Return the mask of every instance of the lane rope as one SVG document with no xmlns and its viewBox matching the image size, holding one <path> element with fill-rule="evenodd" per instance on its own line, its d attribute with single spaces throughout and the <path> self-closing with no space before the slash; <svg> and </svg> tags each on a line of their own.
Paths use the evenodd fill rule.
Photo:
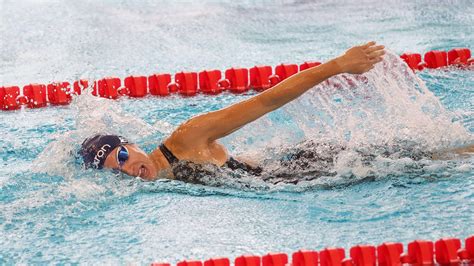
<svg viewBox="0 0 474 266">
<path fill-rule="evenodd" d="M 235 258 L 234 262 L 234 266 L 343 266 L 401 266 L 402 264 L 421 265 L 474 265 L 474 235 L 465 239 L 464 243 L 464 247 L 461 247 L 461 240 L 457 238 L 443 238 L 434 242 L 426 240 L 416 240 L 409 243 L 405 252 L 402 243 L 386 242 L 376 247 L 371 245 L 359 245 L 351 247 L 347 257 L 344 249 L 335 247 L 331 248 L 326 248 L 320 251 L 306 250 L 300 250 L 293 253 L 290 262 L 287 254 L 283 253 L 269 253 L 263 256 L 251 255 L 245 255 Z M 230 266 L 230 262 L 229 258 L 221 258 L 208 259 L 203 262 L 198 260 L 186 260 L 178 262 L 175 266 Z M 171 264 L 158 262 L 150 264 L 152 266 L 171 266 Z"/>
<path fill-rule="evenodd" d="M 149 95 L 164 97 L 173 94 L 178 94 L 184 96 L 193 96 L 199 94 L 215 95 L 227 91 L 233 93 L 241 93 L 251 90 L 262 91 L 274 86 L 283 80 L 301 71 L 321 64 L 321 62 L 310 61 L 299 64 L 281 64 L 273 68 L 267 65 L 255 66 L 251 68 L 227 68 L 223 73 L 219 70 L 205 70 L 198 72 L 179 72 L 173 75 L 166 73 L 160 73 L 147 76 L 127 76 L 123 81 L 117 77 L 106 77 L 93 82 L 83 79 L 72 82 L 65 81 L 61 82 L 53 82 L 49 84 L 26 84 L 21 90 L 19 86 L 0 86 L 0 110 L 6 111 L 17 110 L 24 108 L 40 108 L 48 106 L 69 105 L 74 95 L 79 95 L 91 86 L 92 95 L 110 99 L 117 99 L 123 96 L 139 98 Z M 472 70 L 474 66 L 474 58 L 471 58 L 471 51 L 467 48 L 456 48 L 449 51 L 430 51 L 424 54 L 423 61 L 420 53 L 405 53 L 400 56 L 413 71 L 420 71 L 426 68 L 433 69 L 452 67 Z"/>
</svg>

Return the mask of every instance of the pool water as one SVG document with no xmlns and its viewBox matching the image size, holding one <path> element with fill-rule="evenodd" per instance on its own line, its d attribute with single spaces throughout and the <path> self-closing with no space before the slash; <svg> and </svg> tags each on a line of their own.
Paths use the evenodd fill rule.
<svg viewBox="0 0 474 266">
<path fill-rule="evenodd" d="M 244 254 L 264 254 L 268 252 L 292 252 L 302 248 L 315 249 L 331 246 L 349 247 L 358 244 L 377 244 L 387 241 L 409 242 L 414 239 L 435 239 L 447 236 L 464 238 L 474 233 L 474 156 L 450 156 L 442 160 L 414 159 L 400 151 L 387 155 L 380 149 L 408 143 L 411 151 L 435 151 L 474 143 L 474 72 L 460 69 L 426 70 L 414 76 L 395 55 L 409 51 L 422 53 L 434 49 L 473 48 L 474 5 L 469 1 L 395 1 L 384 3 L 377 1 L 286 1 L 266 2 L 202 1 L 191 2 L 161 1 L 30 1 L 0 2 L 0 85 L 20 85 L 86 78 L 92 80 L 106 76 L 146 75 L 159 72 L 195 71 L 261 64 L 298 63 L 310 60 L 328 60 L 352 45 L 373 39 L 386 45 L 390 52 L 383 63 L 362 78 L 338 76 L 306 93 L 303 97 L 222 140 L 232 153 L 265 164 L 270 171 L 277 169 L 276 163 L 285 149 L 304 141 L 342 143 L 347 147 L 328 168 L 332 174 L 309 178 L 296 184 L 266 181 L 250 176 L 235 177 L 226 172 L 202 185 L 173 181 L 144 182 L 105 171 L 82 170 L 74 154 L 85 136 L 104 130 L 124 135 L 150 152 L 178 125 L 193 115 L 217 109 L 252 96 L 255 92 L 238 95 L 226 93 L 215 96 L 178 97 L 108 100 L 83 95 L 68 106 L 0 113 L 0 264 L 26 263 L 145 264 L 153 261 L 176 262 L 182 259 L 206 259 L 217 256 L 234 257 Z M 370 153 L 374 157 L 365 164 L 359 150 Z M 303 175 L 306 169 L 296 169 L 294 175 Z"/>
</svg>

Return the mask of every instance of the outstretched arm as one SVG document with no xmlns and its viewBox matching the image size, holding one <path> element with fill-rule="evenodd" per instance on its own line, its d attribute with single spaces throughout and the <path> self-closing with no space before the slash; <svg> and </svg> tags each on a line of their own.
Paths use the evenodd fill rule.
<svg viewBox="0 0 474 266">
<path fill-rule="evenodd" d="M 380 62 L 384 53 L 383 46 L 376 46 L 374 42 L 370 42 L 364 45 L 351 48 L 343 55 L 318 66 L 302 71 L 286 79 L 275 86 L 253 97 L 219 110 L 196 116 L 181 125 L 173 134 L 181 139 L 192 139 L 194 143 L 203 141 L 208 143 L 228 135 L 241 127 L 278 108 L 290 102 L 318 84 L 335 75 L 343 73 L 360 74 L 372 69 L 376 63 Z"/>
</svg>

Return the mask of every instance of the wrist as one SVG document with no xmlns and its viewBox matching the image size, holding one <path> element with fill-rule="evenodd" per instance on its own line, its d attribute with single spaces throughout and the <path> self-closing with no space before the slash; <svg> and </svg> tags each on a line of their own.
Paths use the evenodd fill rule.
<svg viewBox="0 0 474 266">
<path fill-rule="evenodd" d="M 346 72 L 346 67 L 344 55 L 342 55 L 333 59 L 335 66 L 337 74 L 341 74 Z"/>
</svg>

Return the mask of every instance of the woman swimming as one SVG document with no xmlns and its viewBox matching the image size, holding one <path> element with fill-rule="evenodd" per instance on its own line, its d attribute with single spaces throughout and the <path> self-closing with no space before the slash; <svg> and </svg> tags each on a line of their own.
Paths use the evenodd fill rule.
<svg viewBox="0 0 474 266">
<path fill-rule="evenodd" d="M 96 135 L 84 140 L 80 152 L 86 167 L 99 169 L 106 168 L 117 170 L 146 180 L 154 180 L 160 178 L 165 178 L 192 181 L 189 176 L 194 176 L 196 171 L 201 172 L 206 170 L 201 166 L 209 164 L 234 170 L 241 169 L 249 173 L 258 175 L 262 169 L 229 157 L 227 149 L 216 141 L 226 136 L 266 114 L 279 108 L 297 98 L 310 89 L 331 77 L 342 73 L 361 74 L 371 70 L 382 58 L 385 53 L 383 45 L 377 45 L 372 41 L 360 46 L 352 47 L 342 55 L 323 64 L 300 72 L 286 79 L 275 86 L 263 92 L 248 99 L 219 110 L 195 116 L 182 124 L 151 153 L 147 154 L 135 144 L 131 144 L 124 137 L 113 135 Z"/>
</svg>

